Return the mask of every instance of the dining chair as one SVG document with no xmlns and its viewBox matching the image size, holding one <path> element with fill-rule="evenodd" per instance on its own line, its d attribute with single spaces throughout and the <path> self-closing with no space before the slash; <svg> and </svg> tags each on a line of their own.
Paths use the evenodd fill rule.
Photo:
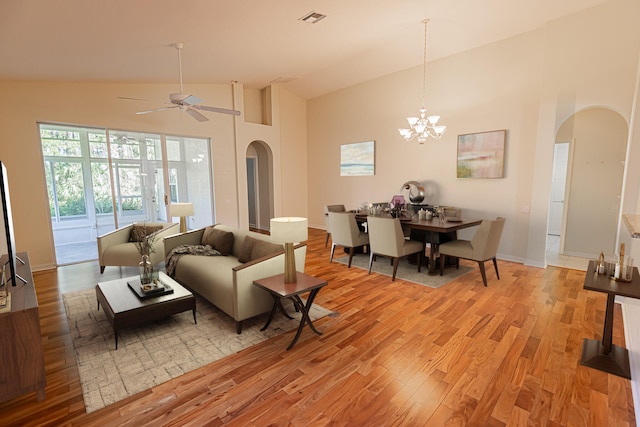
<svg viewBox="0 0 640 427">
<path fill-rule="evenodd" d="M 370 248 L 369 275 L 371 272 L 372 264 L 376 255 L 391 257 L 393 262 L 393 268 L 392 281 L 395 281 L 397 271 L 400 258 L 414 253 L 418 253 L 418 272 L 421 272 L 422 255 L 424 251 L 424 247 L 421 241 L 405 239 L 404 233 L 399 219 L 395 218 L 379 217 L 371 216 L 367 218 Z"/>
<path fill-rule="evenodd" d="M 349 254 L 348 267 L 351 267 L 353 256 L 356 248 L 362 247 L 369 244 L 369 238 L 368 234 L 360 230 L 356 220 L 355 213 L 339 212 L 333 212 L 329 211 L 328 215 L 332 239 L 332 244 L 330 256 L 330 262 L 331 264 L 336 246 L 341 246 L 345 248 L 349 248 Z"/>
<path fill-rule="evenodd" d="M 487 285 L 487 281 L 484 261 L 493 260 L 494 266 L 498 280 L 500 279 L 497 264 L 496 255 L 504 225 L 505 218 L 499 217 L 494 220 L 483 220 L 478 229 L 471 240 L 455 240 L 445 243 L 439 244 L 440 264 L 440 275 L 443 275 L 445 259 L 446 256 L 456 257 L 456 268 L 459 268 L 459 259 L 462 258 L 478 262 L 483 281 L 485 288 Z"/>
<path fill-rule="evenodd" d="M 326 234 L 325 247 L 327 247 L 330 234 L 331 234 L 328 213 L 331 212 L 345 212 L 346 210 L 344 205 L 325 205 L 324 208 L 325 219 L 326 225 Z"/>
</svg>

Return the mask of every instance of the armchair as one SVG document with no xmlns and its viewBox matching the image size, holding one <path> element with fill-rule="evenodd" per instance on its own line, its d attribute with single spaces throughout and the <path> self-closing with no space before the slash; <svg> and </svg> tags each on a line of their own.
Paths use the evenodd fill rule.
<svg viewBox="0 0 640 427">
<path fill-rule="evenodd" d="M 153 233 L 157 238 L 154 243 L 150 255 L 150 261 L 152 265 L 157 264 L 164 260 L 164 253 L 163 238 L 179 232 L 179 223 L 153 222 L 147 222 L 145 223 L 136 223 L 115 230 L 97 237 L 98 255 L 101 275 L 104 271 L 106 266 L 138 266 L 141 258 L 141 256 L 136 246 L 135 242 L 131 240 L 132 230 L 136 231 L 141 226 L 155 229 L 159 229 Z"/>
<path fill-rule="evenodd" d="M 325 247 L 327 247 L 328 243 L 329 237 L 331 234 L 331 227 L 329 221 L 329 212 L 345 212 L 346 210 L 344 205 L 325 205 L 324 210 L 326 226 L 326 234 Z"/>
</svg>

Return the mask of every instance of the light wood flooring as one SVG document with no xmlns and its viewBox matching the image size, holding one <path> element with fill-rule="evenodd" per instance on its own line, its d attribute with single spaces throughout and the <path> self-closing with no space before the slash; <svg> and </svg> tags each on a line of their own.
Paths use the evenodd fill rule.
<svg viewBox="0 0 640 427">
<path fill-rule="evenodd" d="M 326 425 L 483 426 L 527 425 L 542 426 L 632 426 L 636 424 L 629 381 L 579 365 L 583 337 L 601 339 L 606 295 L 582 290 L 585 271 L 553 267 L 538 269 L 499 260 L 501 280 L 497 280 L 491 264 L 487 264 L 489 287 L 483 287 L 478 268 L 437 290 L 351 268 L 339 263 L 329 264 L 329 249 L 324 248 L 325 231 L 311 229 L 305 272 L 329 280 L 315 302 L 337 313 L 316 322 L 317 328 L 325 333 L 319 337 L 306 328 L 294 349 L 285 350 L 294 332 L 279 336 L 94 413 L 86 414 L 73 349 L 60 294 L 129 272 L 110 267 L 101 278 L 94 262 L 35 274 L 39 302 L 47 378 L 46 399 L 37 403 L 34 393 L 0 404 L 0 425 L 159 425 L 320 426 Z M 620 308 L 615 309 L 614 343 L 624 345 Z"/>
</svg>

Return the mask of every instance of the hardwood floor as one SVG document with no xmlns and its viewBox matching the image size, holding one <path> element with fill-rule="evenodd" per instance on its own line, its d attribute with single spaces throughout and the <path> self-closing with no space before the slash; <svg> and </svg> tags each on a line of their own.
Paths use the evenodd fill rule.
<svg viewBox="0 0 640 427">
<path fill-rule="evenodd" d="M 293 335 L 293 331 L 243 351 L 94 413 L 86 414 L 73 349 L 60 294 L 81 287 L 92 287 L 99 278 L 97 264 L 70 266 L 34 275 L 38 292 L 47 377 L 46 400 L 37 403 L 34 393 L 0 404 L 0 425 L 256 425 L 432 425 L 504 426 L 509 425 L 590 426 L 632 426 L 636 424 L 629 381 L 579 365 L 583 337 L 601 339 L 606 301 L 606 295 L 582 290 L 585 272 L 554 267 L 540 269 L 499 261 L 501 280 L 488 268 L 489 287 L 483 287 L 478 268 L 437 290 L 351 268 L 339 263 L 329 264 L 329 249 L 324 248 L 325 232 L 311 229 L 305 272 L 328 280 L 330 284 L 319 293 L 316 302 L 336 313 L 315 323 L 323 335 L 319 337 L 306 328 L 296 346 L 289 353 L 285 350 Z M 614 343 L 624 345 L 620 307 L 615 308 Z M 119 268 L 108 268 L 104 275 L 120 276 Z"/>
</svg>

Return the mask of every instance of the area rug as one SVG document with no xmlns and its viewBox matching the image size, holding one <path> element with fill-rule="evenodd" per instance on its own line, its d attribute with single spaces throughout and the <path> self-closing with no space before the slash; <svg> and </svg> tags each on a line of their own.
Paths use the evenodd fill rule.
<svg viewBox="0 0 640 427">
<path fill-rule="evenodd" d="M 471 267 L 460 265 L 459 269 L 452 267 L 445 267 L 444 275 L 440 277 L 439 270 L 439 266 L 437 266 L 435 275 L 428 275 L 428 266 L 422 266 L 421 272 L 417 272 L 417 265 L 413 264 L 409 264 L 406 258 L 400 260 L 396 276 L 396 278 L 416 283 L 433 288 L 438 288 L 455 279 L 473 270 Z M 379 257 L 373 262 L 372 271 L 378 273 L 391 277 L 394 269 L 388 257 Z M 357 254 L 353 256 L 352 267 L 368 270 L 369 256 L 365 254 Z M 333 260 L 346 265 L 348 264 L 348 255 L 337 258 Z"/>
<path fill-rule="evenodd" d="M 244 321 L 241 335 L 236 334 L 235 320 L 203 299 L 196 295 L 197 324 L 194 324 L 192 311 L 174 315 L 163 320 L 120 331 L 117 351 L 114 342 L 114 333 L 101 308 L 98 312 L 95 290 L 91 289 L 69 293 L 62 295 L 76 356 L 87 414 L 212 362 L 298 327 L 300 317 L 286 299 L 282 304 L 295 319 L 291 321 L 278 312 L 267 330 L 260 331 L 269 315 L 260 316 Z M 331 312 L 314 304 L 310 311 L 310 317 L 317 320 Z M 306 325 L 298 345 L 310 330 Z M 288 342 L 282 346 L 284 352 Z"/>
</svg>

